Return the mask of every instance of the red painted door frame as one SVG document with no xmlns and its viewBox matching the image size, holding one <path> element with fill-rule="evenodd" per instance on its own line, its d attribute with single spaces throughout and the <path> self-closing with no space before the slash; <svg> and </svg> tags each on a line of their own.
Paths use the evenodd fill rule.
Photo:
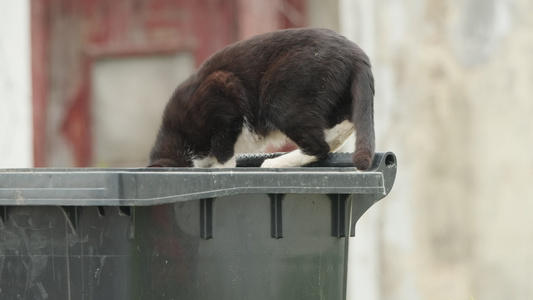
<svg viewBox="0 0 533 300">
<path fill-rule="evenodd" d="M 47 121 L 46 114 L 48 87 L 48 54 L 49 50 L 48 45 L 49 37 L 48 24 L 46 16 L 46 4 L 44 1 L 32 0 L 30 5 L 31 21 L 31 57 L 32 79 L 32 91 L 33 121 L 33 143 L 34 167 L 45 167 L 46 138 L 46 125 Z"/>
<path fill-rule="evenodd" d="M 59 135 L 68 143 L 73 166 L 80 167 L 90 166 L 92 162 L 91 103 L 91 68 L 95 60 L 107 56 L 150 55 L 164 53 L 176 53 L 183 50 L 193 51 L 197 66 L 214 52 L 224 46 L 244 37 L 243 31 L 250 35 L 264 31 L 305 25 L 305 0 L 267 0 L 259 1 L 237 0 L 128 0 L 107 1 L 87 0 L 51 0 L 47 1 L 31 0 L 32 73 L 34 137 L 34 163 L 36 167 L 49 166 L 48 152 L 52 143 L 56 143 Z M 249 18 L 259 8 L 273 10 L 268 20 L 261 19 L 261 15 Z M 59 111 L 61 120 L 52 123 L 50 109 L 53 105 Z M 257 28 L 256 32 L 245 29 L 251 26 Z M 261 27 L 267 21 L 270 25 Z"/>
</svg>

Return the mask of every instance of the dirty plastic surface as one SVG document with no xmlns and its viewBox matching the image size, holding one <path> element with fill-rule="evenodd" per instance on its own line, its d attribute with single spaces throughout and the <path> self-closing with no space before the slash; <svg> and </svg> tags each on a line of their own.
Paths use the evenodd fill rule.
<svg viewBox="0 0 533 300">
<path fill-rule="evenodd" d="M 378 153 L 371 171 L 359 172 L 350 166 L 348 156 L 334 155 L 310 167 L 278 170 L 259 169 L 254 166 L 264 157 L 253 156 L 240 158 L 238 169 L 39 169 L 0 170 L 0 299 L 334 299 L 345 299 L 348 236 L 353 235 L 356 222 L 367 209 L 390 192 L 396 175 L 396 159 L 393 153 Z"/>
</svg>

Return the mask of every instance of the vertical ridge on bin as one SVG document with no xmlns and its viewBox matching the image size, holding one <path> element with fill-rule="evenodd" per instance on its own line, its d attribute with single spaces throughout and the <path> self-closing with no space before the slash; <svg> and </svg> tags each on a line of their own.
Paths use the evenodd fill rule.
<svg viewBox="0 0 533 300">
<path fill-rule="evenodd" d="M 347 198 L 351 195 L 347 194 L 330 194 L 328 195 L 331 200 L 332 214 L 331 219 L 332 217 L 332 236 L 337 237 L 347 237 L 346 228 L 346 210 L 345 205 Z"/>
<path fill-rule="evenodd" d="M 97 206 L 97 209 L 99 216 L 103 217 L 104 215 L 105 217 L 105 211 L 104 206 Z"/>
<path fill-rule="evenodd" d="M 0 206 L 0 229 L 4 227 L 6 222 L 7 222 L 9 207 L 7 206 Z"/>
<path fill-rule="evenodd" d="M 203 239 L 209 239 L 213 238 L 213 204 L 214 198 L 206 198 L 200 200 L 200 234 Z"/>
<path fill-rule="evenodd" d="M 79 216 L 83 207 L 75 206 L 60 206 L 61 211 L 63 212 L 70 226 L 73 233 L 75 233 L 77 229 L 78 224 Z"/>
<path fill-rule="evenodd" d="M 133 206 L 118 206 L 118 212 L 119 216 L 129 217 L 130 223 L 128 236 L 130 239 L 134 239 L 135 235 L 135 207 Z"/>
<path fill-rule="evenodd" d="M 286 194 L 268 194 L 271 200 L 271 237 L 278 239 L 283 237 L 282 214 L 282 200 Z"/>
</svg>

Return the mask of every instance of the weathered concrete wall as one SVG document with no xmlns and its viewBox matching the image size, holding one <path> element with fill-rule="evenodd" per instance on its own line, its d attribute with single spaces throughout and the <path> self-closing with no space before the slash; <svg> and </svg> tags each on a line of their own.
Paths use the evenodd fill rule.
<svg viewBox="0 0 533 300">
<path fill-rule="evenodd" d="M 30 64 L 30 41 L 29 22 L 30 16 L 29 1 L 0 1 L 0 168 L 17 167 L 32 167 L 32 154 L 31 87 Z"/>
<path fill-rule="evenodd" d="M 373 59 L 376 81 L 376 113 L 378 150 L 393 150 L 399 158 L 399 172 L 395 187 L 390 196 L 367 212 L 358 225 L 358 237 L 363 240 L 369 235 L 379 234 L 378 245 L 366 258 L 379 280 L 368 299 L 523 299 L 533 299 L 533 154 L 533 10 L 533 2 L 526 0 L 423 0 L 369 1 L 342 0 L 341 7 L 341 17 L 341 30 L 364 47 Z"/>
</svg>

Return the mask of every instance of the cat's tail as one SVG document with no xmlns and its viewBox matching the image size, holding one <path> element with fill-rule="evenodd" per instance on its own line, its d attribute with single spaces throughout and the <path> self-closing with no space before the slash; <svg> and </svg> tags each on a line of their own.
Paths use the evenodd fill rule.
<svg viewBox="0 0 533 300">
<path fill-rule="evenodd" d="M 352 119 L 356 132 L 356 148 L 352 158 L 355 167 L 360 170 L 366 170 L 370 168 L 374 157 L 375 149 L 374 116 L 373 115 L 374 80 L 369 61 L 367 60 L 357 62 L 356 71 L 352 84 L 351 89 L 353 100 L 353 112 Z"/>
</svg>

